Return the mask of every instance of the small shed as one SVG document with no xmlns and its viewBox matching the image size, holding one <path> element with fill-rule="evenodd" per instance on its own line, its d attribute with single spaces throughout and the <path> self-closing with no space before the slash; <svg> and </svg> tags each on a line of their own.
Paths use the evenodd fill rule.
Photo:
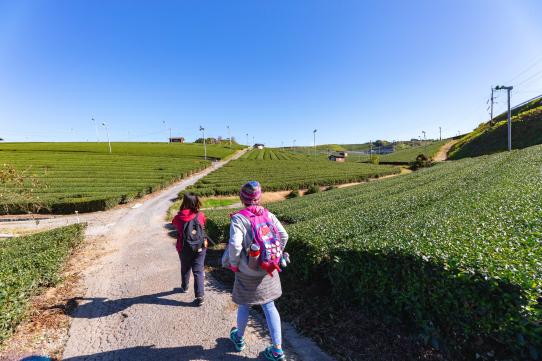
<svg viewBox="0 0 542 361">
<path fill-rule="evenodd" d="M 348 157 L 348 153 L 344 151 L 342 151 L 338 153 L 339 155 L 345 157 L 345 158 Z"/>
<path fill-rule="evenodd" d="M 171 137 L 170 139 L 169 137 L 169 142 L 172 143 L 183 143 L 185 142 L 185 138 L 183 137 Z"/>
<path fill-rule="evenodd" d="M 344 155 L 336 154 L 332 154 L 334 155 L 331 155 L 327 158 L 331 161 L 340 162 L 345 162 L 345 157 Z"/>
<path fill-rule="evenodd" d="M 257 144 L 254 144 L 253 148 L 256 149 L 264 149 L 264 144 L 259 143 L 255 143 Z"/>
</svg>

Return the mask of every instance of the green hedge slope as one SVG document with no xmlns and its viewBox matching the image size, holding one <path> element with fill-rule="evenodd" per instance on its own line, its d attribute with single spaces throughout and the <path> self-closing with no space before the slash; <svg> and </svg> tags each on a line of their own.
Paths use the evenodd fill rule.
<svg viewBox="0 0 542 361">
<path fill-rule="evenodd" d="M 504 151 L 508 149 L 508 135 L 507 120 L 500 120 L 493 125 L 486 123 L 482 124 L 472 132 L 468 134 L 452 147 L 449 153 L 449 159 L 459 159 L 467 157 L 474 157 Z M 512 145 L 513 149 L 520 149 L 532 146 L 538 144 L 542 144 L 542 105 L 522 112 L 517 115 L 512 117 Z"/>
<path fill-rule="evenodd" d="M 0 240 L 0 342 L 10 335 L 19 322 L 23 319 L 29 301 L 32 296 L 36 295 L 40 288 L 55 285 L 59 280 L 59 272 L 64 262 L 74 246 L 82 242 L 85 225 L 78 224 L 28 236 Z"/>
<path fill-rule="evenodd" d="M 476 353 L 518 360 L 539 359 L 541 350 L 542 335 L 542 145 L 526 149 L 441 164 L 403 176 L 344 189 L 338 189 L 273 204 L 269 207 L 286 225 L 291 237 L 288 247 L 294 261 L 288 272 L 308 282 L 323 282 L 338 302 L 348 302 L 362 307 L 389 320 L 397 320 L 410 327 L 432 345 L 464 359 L 476 359 Z M 226 235 L 229 211 L 209 213 L 210 230 L 217 233 L 216 238 Z"/>
</svg>

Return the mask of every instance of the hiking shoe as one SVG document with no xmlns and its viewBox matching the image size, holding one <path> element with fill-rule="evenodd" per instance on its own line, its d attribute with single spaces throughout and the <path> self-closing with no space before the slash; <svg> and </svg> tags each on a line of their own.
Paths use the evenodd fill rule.
<svg viewBox="0 0 542 361">
<path fill-rule="evenodd" d="M 282 361 L 286 360 L 284 353 L 281 349 L 277 349 L 273 346 L 270 346 L 265 349 L 264 354 L 267 360 L 274 361 Z"/>
<path fill-rule="evenodd" d="M 238 329 L 235 327 L 233 327 L 230 332 L 230 339 L 233 343 L 235 347 L 236 351 L 240 352 L 241 351 L 245 348 L 245 343 L 244 338 L 240 338 L 238 335 Z"/>
<path fill-rule="evenodd" d="M 205 302 L 205 301 L 204 297 L 197 297 L 195 300 L 195 301 L 197 305 L 198 306 L 202 306 Z"/>
</svg>

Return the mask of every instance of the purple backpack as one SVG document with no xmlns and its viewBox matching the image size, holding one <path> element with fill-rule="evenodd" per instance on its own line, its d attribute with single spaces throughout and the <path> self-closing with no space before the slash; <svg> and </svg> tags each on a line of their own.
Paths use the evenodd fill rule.
<svg viewBox="0 0 542 361">
<path fill-rule="evenodd" d="M 264 208 L 262 216 L 254 214 L 248 210 L 246 209 L 237 212 L 249 219 L 251 223 L 251 227 L 253 243 L 257 244 L 260 250 L 259 263 L 260 267 L 272 276 L 273 270 L 281 271 L 280 266 L 283 248 L 281 243 L 279 231 L 269 216 L 268 210 Z"/>
</svg>

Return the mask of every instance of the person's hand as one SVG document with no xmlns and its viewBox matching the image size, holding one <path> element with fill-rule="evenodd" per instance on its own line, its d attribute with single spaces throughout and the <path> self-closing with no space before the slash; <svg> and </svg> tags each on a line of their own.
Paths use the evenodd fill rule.
<svg viewBox="0 0 542 361">
<path fill-rule="evenodd" d="M 229 269 L 234 272 L 234 273 L 239 272 L 239 268 L 236 266 L 230 265 Z"/>
</svg>

